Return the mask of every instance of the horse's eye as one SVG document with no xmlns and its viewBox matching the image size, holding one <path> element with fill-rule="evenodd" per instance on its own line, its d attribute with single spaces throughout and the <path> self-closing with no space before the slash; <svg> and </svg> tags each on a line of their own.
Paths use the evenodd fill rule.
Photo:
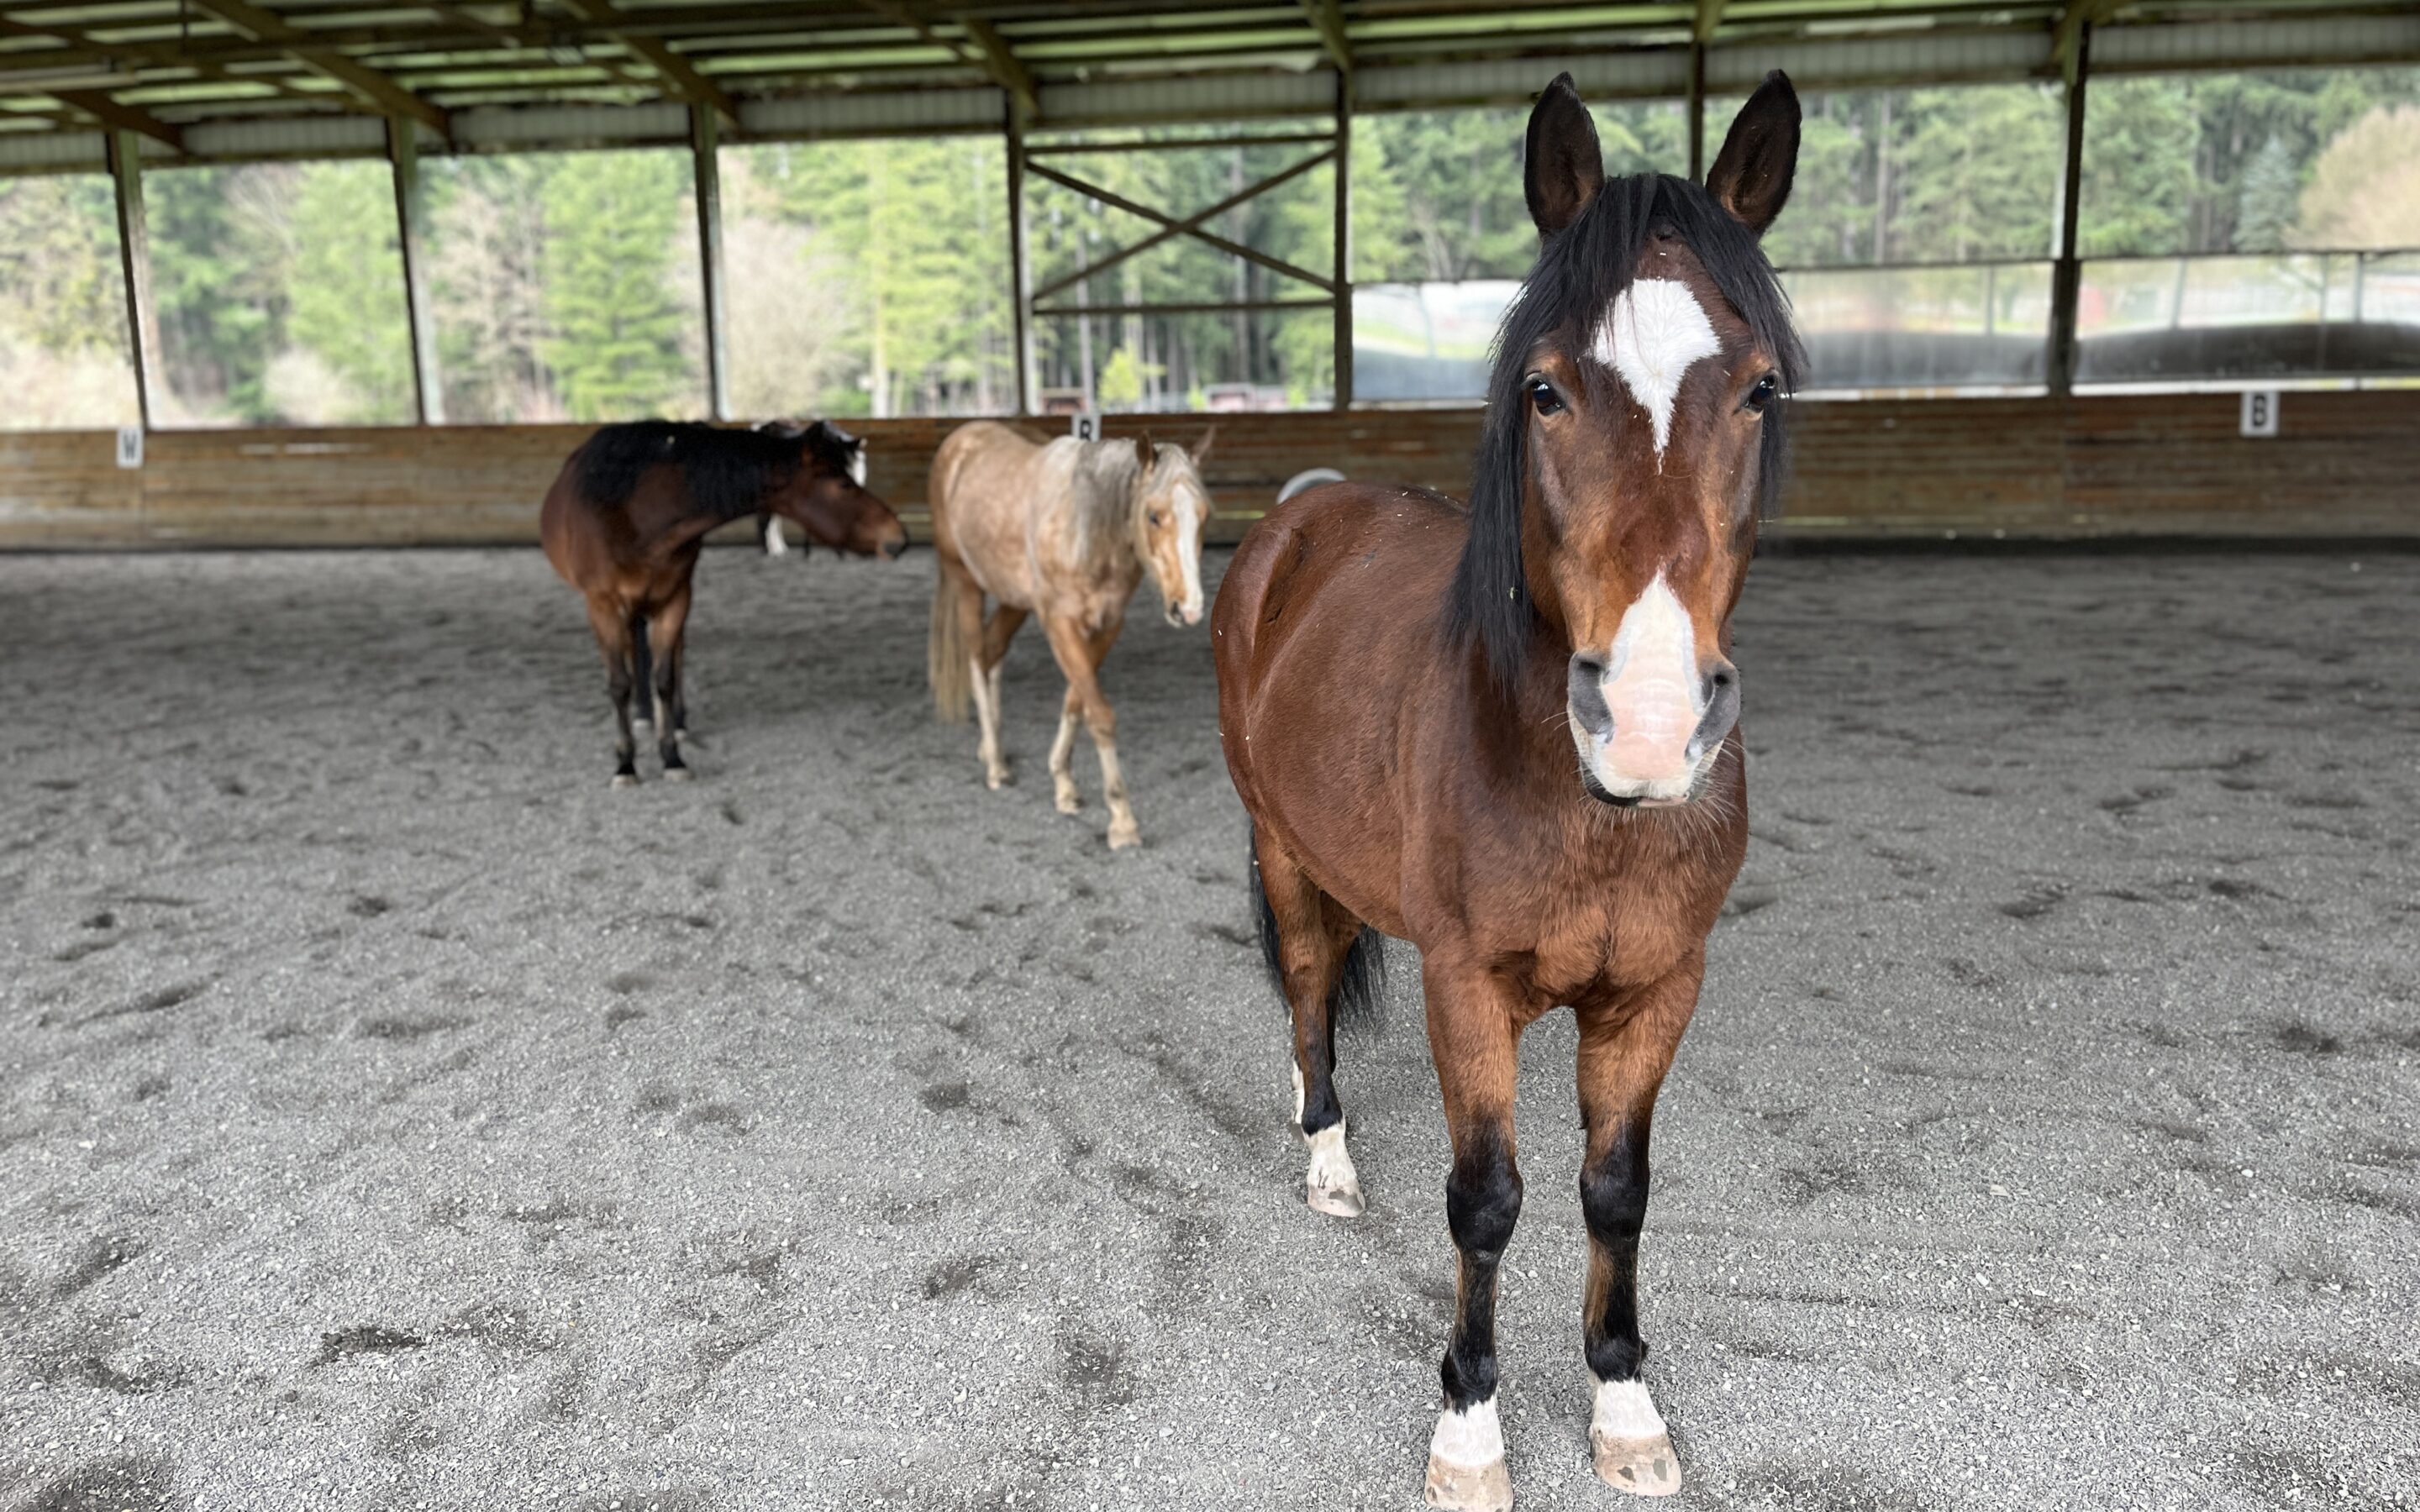
<svg viewBox="0 0 2420 1512">
<path fill-rule="evenodd" d="M 1744 401 L 1745 407 L 1754 412 L 1761 413 L 1768 409 L 1777 396 L 1778 391 L 1777 379 L 1775 375 L 1768 373 L 1761 378 L 1748 393 Z"/>
<path fill-rule="evenodd" d="M 1566 408 L 1562 399 L 1549 381 L 1541 375 L 1531 375 L 1528 380 L 1527 393 L 1535 411 L 1542 416 L 1550 416 L 1560 412 Z"/>
<path fill-rule="evenodd" d="M 1159 528 L 1163 523 L 1163 515 L 1158 511 L 1155 510 L 1148 513 L 1149 524 L 1154 528 Z"/>
</svg>

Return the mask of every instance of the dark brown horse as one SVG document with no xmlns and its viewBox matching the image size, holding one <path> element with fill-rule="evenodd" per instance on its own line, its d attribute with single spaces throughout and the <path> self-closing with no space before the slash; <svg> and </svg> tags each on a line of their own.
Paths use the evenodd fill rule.
<svg viewBox="0 0 2420 1512">
<path fill-rule="evenodd" d="M 811 541 L 853 553 L 896 557 L 908 545 L 906 531 L 886 502 L 861 487 L 862 442 L 822 421 L 807 426 L 774 422 L 752 431 L 654 421 L 604 426 L 569 457 L 544 500 L 540 518 L 542 547 L 558 574 L 584 595 L 591 625 L 603 656 L 619 733 L 615 786 L 635 784 L 632 696 L 636 690 L 644 722 L 652 658 L 655 726 L 666 779 L 690 777 L 678 746 L 687 725 L 681 675 L 692 576 L 706 533 L 729 521 L 751 516 L 779 517 L 797 523 Z"/>
<path fill-rule="evenodd" d="M 1310 1206 L 1344 1216 L 1363 1209 L 1334 1084 L 1334 1015 L 1364 989 L 1378 931 L 1419 945 L 1429 1036 L 1453 1151 L 1446 1201 L 1460 1282 L 1425 1489 L 1433 1505 L 1509 1507 L 1512 1489 L 1497 1412 L 1494 1319 L 1498 1266 L 1523 1202 L 1512 1118 L 1520 1036 L 1558 1005 L 1579 1017 L 1577 1088 L 1587 1138 L 1578 1193 L 1590 1243 L 1582 1340 L 1596 1389 L 1590 1437 L 1598 1473 L 1620 1489 L 1659 1495 L 1680 1485 L 1670 1439 L 1644 1384 L 1636 1288 L 1652 1106 L 1699 993 L 1707 937 L 1746 848 L 1745 787 L 1729 620 L 1785 457 L 1780 407 L 1799 361 L 1783 298 L 1757 240 L 1788 199 L 1801 119 L 1789 82 L 1773 73 L 1741 111 L 1703 188 L 1660 175 L 1606 181 L 1590 116 L 1564 76 L 1542 97 L 1528 126 L 1526 188 L 1542 251 L 1501 333 L 1470 508 L 1419 491 L 1346 482 L 1309 490 L 1264 517 L 1235 553 L 1213 610 L 1222 739 L 1233 781 L 1252 820 L 1264 947 L 1290 1006 Z"/>
</svg>

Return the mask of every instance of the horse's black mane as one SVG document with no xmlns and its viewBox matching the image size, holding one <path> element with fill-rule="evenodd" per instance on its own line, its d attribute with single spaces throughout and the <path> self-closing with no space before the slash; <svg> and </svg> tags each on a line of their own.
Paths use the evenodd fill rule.
<svg viewBox="0 0 2420 1512">
<path fill-rule="evenodd" d="M 1796 387 L 1803 360 L 1778 279 L 1753 235 L 1697 185 L 1680 177 L 1651 174 L 1607 180 L 1573 224 L 1544 239 L 1537 263 L 1507 314 L 1498 335 L 1471 497 L 1469 532 L 1450 596 L 1451 627 L 1465 645 L 1477 642 L 1497 685 L 1508 689 L 1518 680 L 1538 622 L 1524 578 L 1521 535 L 1528 409 L 1523 390 L 1531 352 L 1543 343 L 1556 342 L 1571 352 L 1583 351 L 1614 296 L 1628 284 L 1650 239 L 1669 234 L 1687 245 L 1764 348 L 1776 354 L 1785 394 Z M 1769 518 L 1777 503 L 1787 465 L 1785 405 L 1776 405 L 1762 424 L 1759 510 Z"/>
<path fill-rule="evenodd" d="M 579 456 L 581 492 L 594 504 L 613 509 L 627 502 L 642 477 L 655 466 L 680 465 L 690 499 L 699 513 L 721 520 L 758 512 L 767 496 L 789 484 L 809 455 L 828 470 L 846 474 L 860 443 L 825 421 L 805 426 L 775 422 L 754 429 L 731 429 L 703 424 L 652 420 L 605 425 L 582 448 Z"/>
</svg>

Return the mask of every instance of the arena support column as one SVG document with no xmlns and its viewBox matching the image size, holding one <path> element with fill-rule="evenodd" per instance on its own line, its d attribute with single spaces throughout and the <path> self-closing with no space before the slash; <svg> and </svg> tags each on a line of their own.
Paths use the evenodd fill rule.
<svg viewBox="0 0 2420 1512">
<path fill-rule="evenodd" d="M 2078 247 L 2079 205 L 2091 26 L 2087 20 L 2077 23 L 2066 62 L 2066 128 L 2056 253 L 2053 272 L 2050 346 L 2045 367 L 2049 392 L 2057 397 L 2071 393 L 2076 366 L 2077 325 L 2081 273 Z"/>
<path fill-rule="evenodd" d="M 418 162 L 416 123 L 408 117 L 394 116 L 387 119 L 387 135 L 393 177 L 418 422 L 423 424 L 442 424 L 446 421 L 433 313 L 428 295 L 427 243 L 427 202 Z"/>
<path fill-rule="evenodd" d="M 1334 313 L 1333 338 L 1334 408 L 1339 411 L 1350 410 L 1354 398 L 1354 317 L 1352 289 L 1350 157 L 1353 111 L 1351 75 L 1340 68 L 1336 75 L 1333 255 Z"/>
<path fill-rule="evenodd" d="M 1025 193 L 1026 159 L 1024 134 L 1026 121 L 1023 104 L 1013 91 L 1003 90 L 1008 225 L 1012 268 L 1016 415 L 1032 414 L 1033 368 L 1031 323 L 1032 301 Z"/>
<path fill-rule="evenodd" d="M 120 130 L 107 133 L 108 154 L 113 176 L 124 290 L 140 423 L 146 431 L 153 428 L 156 409 L 163 393 L 159 364 L 160 332 L 153 294 L 147 221 L 140 169 L 140 138 L 134 131 Z"/>
<path fill-rule="evenodd" d="M 1702 183 L 1704 177 L 1704 112 L 1706 41 L 1700 39 L 1692 41 L 1690 49 L 1690 74 L 1685 104 L 1687 116 L 1688 148 L 1688 176 L 1692 181 Z"/>
<path fill-rule="evenodd" d="M 727 342 L 727 301 L 720 193 L 719 151 L 720 116 L 713 108 L 691 105 L 690 113 L 691 119 L 693 185 L 700 252 L 706 358 L 710 418 L 721 422 L 732 418 Z"/>
</svg>

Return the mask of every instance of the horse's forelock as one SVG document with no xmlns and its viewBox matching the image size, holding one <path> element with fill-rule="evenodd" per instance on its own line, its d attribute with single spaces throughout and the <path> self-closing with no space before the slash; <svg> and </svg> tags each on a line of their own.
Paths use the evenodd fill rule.
<svg viewBox="0 0 2420 1512">
<path fill-rule="evenodd" d="M 1528 468 L 1524 383 L 1532 351 L 1550 343 L 1580 351 L 1606 308 L 1629 285 L 1651 239 L 1668 234 L 1686 245 L 1761 345 L 1775 356 L 1785 393 L 1796 388 L 1803 361 L 1784 292 L 1756 237 L 1689 180 L 1650 173 L 1608 181 L 1572 224 L 1544 239 L 1533 269 L 1509 308 L 1497 335 L 1469 507 L 1469 532 L 1457 570 L 1449 609 L 1455 635 L 1482 654 L 1494 682 L 1508 689 L 1520 676 L 1538 620 L 1527 588 L 1521 544 L 1523 501 Z M 1782 409 L 1776 406 L 1765 424 L 1761 449 L 1760 513 L 1770 516 L 1776 505 L 1787 455 Z"/>
</svg>

